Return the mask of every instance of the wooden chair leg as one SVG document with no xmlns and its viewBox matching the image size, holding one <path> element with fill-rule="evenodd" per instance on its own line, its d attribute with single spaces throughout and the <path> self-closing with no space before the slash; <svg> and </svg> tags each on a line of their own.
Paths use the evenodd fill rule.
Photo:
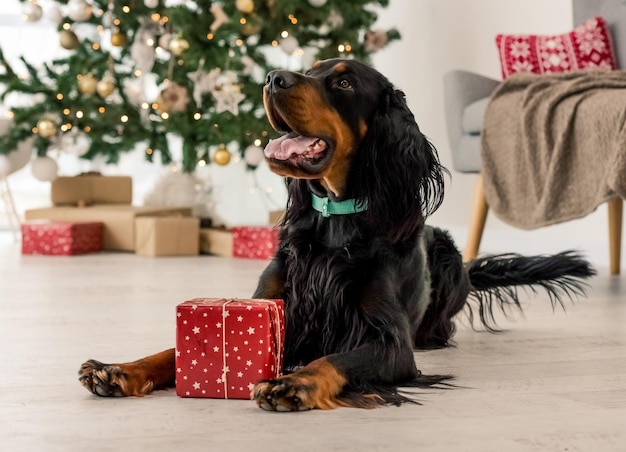
<svg viewBox="0 0 626 452">
<path fill-rule="evenodd" d="M 610 268 L 610 273 L 617 276 L 620 272 L 621 248 L 622 218 L 623 202 L 622 198 L 617 198 L 608 201 L 608 213 L 609 235 Z"/>
<path fill-rule="evenodd" d="M 464 261 L 468 261 L 475 258 L 477 256 L 489 208 L 485 196 L 483 188 L 483 179 L 480 173 L 477 176 L 476 185 L 473 204 L 466 246 L 463 257 Z"/>
</svg>

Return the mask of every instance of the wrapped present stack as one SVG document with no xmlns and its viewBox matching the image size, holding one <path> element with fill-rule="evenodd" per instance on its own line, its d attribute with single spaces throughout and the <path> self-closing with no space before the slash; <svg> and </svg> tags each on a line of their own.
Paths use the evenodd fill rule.
<svg viewBox="0 0 626 452">
<path fill-rule="evenodd" d="M 191 207 L 145 207 L 132 205 L 132 178 L 125 176 L 106 176 L 95 174 L 87 174 L 70 177 L 59 177 L 51 183 L 51 195 L 52 207 L 26 210 L 25 215 L 26 225 L 33 228 L 44 228 L 43 223 L 33 223 L 32 220 L 46 220 L 50 222 L 75 223 L 98 222 L 103 224 L 102 249 L 109 251 L 133 251 L 139 254 L 149 256 L 180 255 L 193 255 L 199 253 L 199 220 L 191 216 Z"/>
<path fill-rule="evenodd" d="M 193 397 L 249 399 L 254 384 L 259 380 L 275 378 L 281 375 L 284 344 L 284 308 L 282 300 L 198 298 L 177 305 L 176 342 L 176 393 L 182 397 Z"/>
</svg>

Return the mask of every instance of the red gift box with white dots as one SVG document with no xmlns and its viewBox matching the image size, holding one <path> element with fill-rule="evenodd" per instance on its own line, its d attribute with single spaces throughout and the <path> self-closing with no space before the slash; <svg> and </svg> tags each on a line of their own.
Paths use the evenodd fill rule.
<svg viewBox="0 0 626 452">
<path fill-rule="evenodd" d="M 22 240 L 22 254 L 27 255 L 33 254 L 52 255 L 74 255 L 102 251 L 103 245 L 103 222 L 73 222 L 40 220 L 42 221 L 29 221 L 21 224 Z"/>
<path fill-rule="evenodd" d="M 259 226 L 257 227 L 251 226 L 232 227 L 233 241 L 233 257 L 260 259 L 272 259 L 278 248 L 278 244 L 279 228 Z"/>
<path fill-rule="evenodd" d="M 275 378 L 282 374 L 283 345 L 284 337 L 284 309 L 282 300 L 197 298 L 177 305 L 176 342 L 176 393 L 182 397 L 195 397 L 249 399 L 251 391 L 258 380 Z"/>
</svg>

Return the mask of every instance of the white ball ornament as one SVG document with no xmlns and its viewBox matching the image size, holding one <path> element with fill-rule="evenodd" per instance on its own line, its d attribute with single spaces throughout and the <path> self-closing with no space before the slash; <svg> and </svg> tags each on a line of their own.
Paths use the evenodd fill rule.
<svg viewBox="0 0 626 452">
<path fill-rule="evenodd" d="M 32 136 L 22 141 L 17 145 L 16 149 L 8 154 L 7 157 L 11 163 L 11 171 L 14 172 L 24 167 L 31 161 L 31 157 L 33 153 L 35 147 L 34 146 L 35 138 L 36 137 Z"/>
<path fill-rule="evenodd" d="M 80 157 L 86 154 L 90 150 L 91 141 L 86 133 L 75 128 L 74 128 L 69 132 L 64 134 L 61 140 L 61 149 L 63 152 Z"/>
<path fill-rule="evenodd" d="M 0 154 L 0 179 L 7 177 L 10 174 L 12 167 L 11 163 L 9 159 L 6 155 Z"/>
<path fill-rule="evenodd" d="M 8 161 L 10 167 L 9 171 L 12 173 L 17 171 L 25 166 L 30 162 L 34 147 L 35 136 L 32 136 L 19 142 L 15 149 L 11 150 L 8 154 L 0 155 L 0 158 L 5 157 Z M 6 135 L 14 125 L 13 120 L 6 118 L 0 118 L 0 136 Z"/>
<path fill-rule="evenodd" d="M 86 21 L 91 17 L 92 13 L 92 6 L 88 4 L 85 0 L 70 0 L 67 4 L 67 16 L 71 19 L 75 21 Z"/>
<path fill-rule="evenodd" d="M 32 22 L 36 22 L 40 20 L 43 14 L 42 7 L 32 1 L 28 1 L 24 3 L 22 10 L 22 16 L 25 21 Z"/>
<path fill-rule="evenodd" d="M 48 10 L 46 14 L 47 19 L 51 22 L 56 25 L 59 25 L 62 21 L 64 16 L 59 6 L 55 4 L 48 9 Z"/>
<path fill-rule="evenodd" d="M 327 0 L 308 0 L 308 2 L 311 6 L 316 7 L 320 7 L 324 6 L 327 2 Z"/>
<path fill-rule="evenodd" d="M 44 182 L 48 182 L 52 181 L 57 178 L 58 170 L 58 166 L 56 161 L 50 157 L 46 156 L 41 156 L 34 159 L 31 166 L 32 173 L 35 178 L 39 180 Z"/>
<path fill-rule="evenodd" d="M 149 8 L 154 8 L 158 7 L 159 3 L 159 0 L 144 0 L 144 5 Z"/>
<path fill-rule="evenodd" d="M 294 53 L 298 48 L 299 47 L 299 43 L 295 37 L 291 36 L 286 36 L 288 37 L 282 38 L 280 39 L 279 44 L 280 48 L 286 53 L 290 55 Z"/>
<path fill-rule="evenodd" d="M 250 145 L 244 149 L 244 160 L 246 164 L 252 167 L 256 167 L 263 161 L 264 157 L 264 153 L 262 148 L 258 146 L 254 145 Z"/>
</svg>

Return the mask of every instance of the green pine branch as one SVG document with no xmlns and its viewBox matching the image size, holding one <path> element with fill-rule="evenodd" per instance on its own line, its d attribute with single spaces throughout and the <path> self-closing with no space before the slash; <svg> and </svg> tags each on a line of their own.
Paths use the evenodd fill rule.
<svg viewBox="0 0 626 452">
<path fill-rule="evenodd" d="M 318 59 L 342 56 L 368 61 L 370 56 L 363 45 L 364 34 L 373 27 L 377 18 L 372 6 L 386 7 L 389 0 L 328 0 L 322 7 L 313 7 L 307 0 L 255 0 L 253 13 L 238 12 L 235 1 L 221 2 L 224 12 L 230 20 L 216 29 L 211 28 L 216 18 L 211 11 L 213 0 L 196 0 L 190 5 L 166 7 L 163 0 L 154 10 L 145 6 L 144 0 L 128 0 L 122 1 L 92 0 L 94 14 L 81 25 L 66 16 L 57 30 L 90 26 L 124 34 L 125 45 L 113 48 L 110 43 L 81 39 L 77 48 L 39 67 L 35 67 L 22 57 L 25 74 L 18 74 L 0 51 L 0 101 L 13 92 L 31 96 L 31 104 L 10 109 L 15 126 L 4 136 L 0 137 L 0 153 L 6 153 L 34 134 L 37 153 L 42 156 L 64 133 L 80 131 L 89 137 L 91 146 L 83 158 L 90 159 L 103 155 L 110 164 L 118 162 L 121 154 L 135 149 L 144 152 L 149 161 L 159 160 L 166 164 L 172 163 L 173 153 L 168 144 L 168 135 L 177 134 L 183 138 L 183 170 L 192 172 L 199 160 L 210 162 L 212 152 L 221 145 L 235 142 L 241 152 L 255 141 L 263 146 L 275 135 L 264 116 L 261 85 L 263 81 L 256 77 L 275 68 L 266 50 L 278 42 L 283 31 L 296 38 L 301 48 L 316 48 Z M 145 24 L 151 24 L 153 47 L 165 35 L 186 40 L 190 46 L 182 55 L 166 58 L 156 54 L 152 71 L 160 91 L 174 82 L 187 90 L 190 101 L 181 111 L 174 111 L 160 100 L 145 99 L 139 103 L 126 86 L 138 81 L 131 49 L 147 36 L 138 32 Z M 193 98 L 194 84 L 188 75 L 200 68 L 207 72 L 219 67 L 223 74 L 232 71 L 236 74 L 236 83 L 245 98 L 238 106 L 240 113 L 218 112 L 214 93 L 204 92 L 198 105 Z M 78 79 L 90 73 L 99 81 L 110 74 L 114 78 L 115 92 L 108 96 L 81 92 Z M 38 121 L 45 117 L 56 120 L 58 135 L 47 139 L 35 133 Z M 246 57 L 252 59 L 257 67 L 252 75 L 244 73 Z M 389 30 L 386 37 L 390 41 L 400 38 L 397 30 Z M 66 6 L 69 0 L 56 0 L 57 6 Z M 341 15 L 342 24 L 330 23 Z M 108 21 L 115 27 L 106 29 Z"/>
</svg>

